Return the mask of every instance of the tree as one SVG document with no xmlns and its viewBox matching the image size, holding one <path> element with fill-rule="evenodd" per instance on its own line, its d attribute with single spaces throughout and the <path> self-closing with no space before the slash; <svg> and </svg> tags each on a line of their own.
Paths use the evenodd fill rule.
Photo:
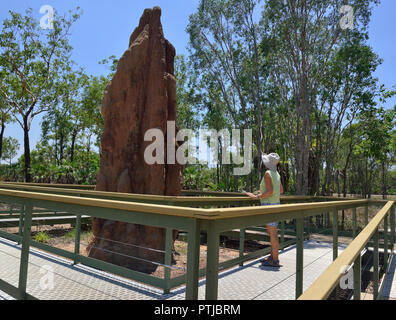
<svg viewBox="0 0 396 320">
<path fill-rule="evenodd" d="M 11 166 L 12 161 L 17 155 L 20 148 L 20 144 L 19 144 L 18 140 L 12 137 L 6 137 L 3 142 L 3 153 L 1 159 L 8 160 L 8 161 Z"/>
<path fill-rule="evenodd" d="M 314 107 L 316 119 L 321 114 L 325 119 L 323 136 L 319 136 L 320 144 L 323 148 L 317 158 L 321 158 L 323 153 L 323 159 L 326 164 L 325 172 L 322 189 L 322 193 L 330 195 L 330 188 L 332 180 L 334 176 L 333 171 L 335 162 L 339 149 L 339 145 L 343 130 L 350 126 L 359 112 L 374 105 L 375 92 L 377 91 L 376 84 L 377 80 L 373 78 L 373 74 L 381 61 L 369 46 L 365 45 L 364 41 L 360 35 L 347 39 L 346 43 L 336 50 L 329 62 L 328 73 L 324 78 L 317 98 L 317 102 L 321 107 Z"/>
<path fill-rule="evenodd" d="M 328 64 L 331 54 L 346 34 L 354 32 L 363 32 L 367 27 L 371 11 L 370 4 L 379 1 L 361 0 L 350 1 L 350 5 L 354 8 L 355 30 L 341 30 L 339 23 L 342 17 L 340 11 L 343 1 L 333 0 L 306 0 L 302 1 L 292 0 L 283 1 L 273 0 L 268 0 L 264 7 L 262 22 L 265 33 L 263 39 L 271 44 L 273 48 L 270 58 L 272 69 L 272 78 L 280 88 L 283 102 L 288 109 L 291 132 L 293 136 L 296 177 L 295 182 L 297 195 L 307 195 L 309 186 L 308 176 L 309 166 L 309 157 L 311 145 L 312 123 L 311 117 L 316 100 L 317 93 L 323 79 L 328 72 Z"/>
<path fill-rule="evenodd" d="M 179 128 L 196 130 L 199 126 L 199 110 L 200 96 L 196 92 L 195 86 L 197 85 L 196 80 L 191 69 L 191 67 L 184 55 L 179 55 L 175 57 L 175 70 L 176 84 L 177 106 L 177 125 Z"/>
<path fill-rule="evenodd" d="M 71 47 L 68 42 L 71 26 L 79 17 L 78 13 L 69 12 L 69 17 L 59 15 L 55 12 L 53 29 L 46 31 L 41 30 L 39 24 L 33 17 L 31 9 L 27 9 L 25 15 L 10 11 L 10 18 L 3 21 L 3 27 L 0 36 L 0 65 L 3 75 L 3 80 L 0 84 L 0 93 L 8 105 L 12 106 L 12 113 L 15 119 L 24 131 L 25 182 L 31 182 L 30 165 L 30 148 L 29 133 L 33 119 L 38 115 L 48 111 L 51 105 L 57 104 L 59 91 L 61 86 L 58 77 L 62 70 L 68 70 Z"/>
<path fill-rule="evenodd" d="M 264 112 L 268 99 L 267 94 L 268 74 L 263 72 L 265 63 L 261 54 L 259 45 L 261 41 L 260 29 L 255 13 L 261 0 L 201 0 L 197 12 L 191 15 L 189 24 L 187 28 L 190 38 L 189 48 L 191 53 L 190 60 L 197 77 L 197 82 L 202 94 L 210 100 L 215 92 L 216 102 L 211 104 L 213 115 L 218 113 L 213 111 L 213 107 L 224 107 L 222 115 L 235 128 L 251 128 L 255 130 L 253 135 L 257 138 L 255 142 L 257 154 L 261 156 L 264 146 Z M 259 181 L 261 172 L 260 166 L 259 175 Z M 246 182 L 250 179 L 247 177 Z"/>
<path fill-rule="evenodd" d="M 12 117 L 11 113 L 12 107 L 4 98 L 4 96 L 0 94 L 0 127 L 1 125 L 0 132 L 0 158 L 2 158 L 3 144 L 3 139 L 5 130 L 7 123 L 12 122 Z M 0 83 L 4 81 L 4 78 L 6 74 L 4 70 L 3 70 L 0 65 Z"/>
</svg>

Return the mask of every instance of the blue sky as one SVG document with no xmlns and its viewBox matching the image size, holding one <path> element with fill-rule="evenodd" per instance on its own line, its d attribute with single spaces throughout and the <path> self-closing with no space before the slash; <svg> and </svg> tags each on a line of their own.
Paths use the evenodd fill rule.
<svg viewBox="0 0 396 320">
<path fill-rule="evenodd" d="M 84 67 L 88 74 L 99 75 L 105 72 L 105 68 L 97 63 L 113 54 L 120 57 L 127 48 L 130 35 L 134 29 L 138 25 L 139 19 L 145 8 L 151 8 L 157 5 L 162 8 L 162 22 L 165 36 L 175 47 L 178 54 L 187 54 L 186 48 L 188 41 L 188 36 L 185 30 L 187 26 L 189 15 L 195 12 L 200 0 L 116 0 L 112 1 L 106 0 L 42 0 L 1 0 L 0 5 L 0 22 L 8 16 L 8 9 L 22 13 L 27 8 L 32 8 L 38 20 L 42 16 L 39 12 L 41 6 L 49 4 L 61 13 L 79 6 L 83 11 L 81 18 L 76 22 L 72 29 L 71 43 L 73 47 L 73 58 L 79 65 Z M 373 14 L 370 24 L 370 38 L 369 43 L 384 61 L 375 74 L 384 85 L 389 88 L 396 85 L 394 61 L 396 61 L 396 0 L 382 0 L 381 4 L 374 8 Z M 22 154 L 23 133 L 21 128 L 17 124 L 6 127 L 5 136 L 12 136 L 17 138 L 21 144 L 20 154 Z M 30 135 L 32 150 L 40 138 L 40 118 L 35 118 Z M 388 105 L 393 106 L 396 102 L 396 98 Z"/>
</svg>

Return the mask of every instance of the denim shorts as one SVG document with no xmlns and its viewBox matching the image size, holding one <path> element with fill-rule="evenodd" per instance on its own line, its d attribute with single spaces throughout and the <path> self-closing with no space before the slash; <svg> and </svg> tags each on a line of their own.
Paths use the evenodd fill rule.
<svg viewBox="0 0 396 320">
<path fill-rule="evenodd" d="M 274 222 L 272 223 L 268 223 L 267 226 L 278 227 L 278 222 Z M 280 203 L 279 203 L 276 203 L 272 204 L 260 204 L 263 206 L 280 205 Z"/>
</svg>

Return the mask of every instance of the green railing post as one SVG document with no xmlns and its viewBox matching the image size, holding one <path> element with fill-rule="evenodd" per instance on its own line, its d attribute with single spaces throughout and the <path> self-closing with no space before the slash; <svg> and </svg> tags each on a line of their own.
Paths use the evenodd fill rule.
<svg viewBox="0 0 396 320">
<path fill-rule="evenodd" d="M 297 238 L 296 251 L 296 300 L 303 292 L 303 260 L 304 238 L 304 218 L 300 218 L 296 219 L 296 236 Z"/>
<path fill-rule="evenodd" d="M 391 233 L 391 252 L 394 252 L 395 240 L 395 205 L 393 205 L 391 209 L 390 219 Z"/>
<path fill-rule="evenodd" d="M 216 226 L 215 222 L 211 222 L 211 223 L 208 229 L 207 244 L 207 256 L 206 279 L 206 287 L 205 300 L 217 300 L 218 292 L 218 277 L 219 255 L 219 240 L 220 236 Z"/>
<path fill-rule="evenodd" d="M 310 227 L 311 218 L 309 215 L 307 218 L 307 238 L 309 241 L 310 237 L 310 229 L 311 225 Z"/>
<path fill-rule="evenodd" d="M 242 258 L 243 258 L 244 254 L 244 249 L 245 249 L 244 245 L 245 241 L 245 234 L 246 230 L 244 229 L 240 229 L 239 249 L 239 257 Z M 243 265 L 243 261 L 241 261 L 239 265 L 241 268 Z"/>
<path fill-rule="evenodd" d="M 368 205 L 366 205 L 365 208 L 365 226 L 367 226 L 369 222 L 368 211 Z M 367 250 L 369 246 L 369 242 L 368 244 L 367 242 L 366 248 Z"/>
<path fill-rule="evenodd" d="M 81 229 L 81 215 L 77 215 L 76 217 L 75 234 L 75 241 L 74 260 L 74 264 L 76 264 L 80 261 L 78 261 L 78 256 L 80 252 L 80 247 Z"/>
<path fill-rule="evenodd" d="M 357 233 L 357 212 L 356 208 L 353 208 L 353 217 L 352 221 L 353 233 L 353 238 L 355 238 Z"/>
<path fill-rule="evenodd" d="M 333 261 L 337 259 L 338 255 L 338 210 L 333 210 L 332 222 L 333 226 Z"/>
<path fill-rule="evenodd" d="M 25 214 L 25 207 L 24 204 L 21 208 L 19 219 L 18 234 L 19 237 L 21 237 L 22 237 L 23 233 L 24 220 Z M 18 243 L 18 246 L 21 242 L 21 240 L 19 240 L 21 238 L 19 238 L 17 243 Z"/>
<path fill-rule="evenodd" d="M 355 259 L 353 268 L 354 294 L 354 300 L 360 300 L 361 298 L 361 255 L 360 253 L 356 259 Z"/>
<path fill-rule="evenodd" d="M 285 221 L 282 221 L 281 224 L 281 250 L 284 250 L 285 248 Z"/>
<path fill-rule="evenodd" d="M 25 207 L 25 215 L 23 231 L 23 235 L 21 253 L 20 263 L 19 278 L 19 283 L 18 287 L 19 293 L 19 298 L 24 301 L 26 298 L 27 279 L 28 273 L 28 265 L 30 245 L 31 232 L 32 216 L 32 205 L 28 203 Z"/>
<path fill-rule="evenodd" d="M 195 218 L 192 229 L 188 233 L 188 241 L 187 264 L 187 271 L 186 294 L 186 300 L 198 300 L 198 293 L 199 271 L 200 249 L 200 221 Z"/>
<path fill-rule="evenodd" d="M 386 272 L 388 265 L 388 228 L 388 214 L 386 214 L 384 220 L 384 237 L 383 235 L 384 243 L 384 271 Z"/>
<path fill-rule="evenodd" d="M 365 208 L 365 225 L 367 226 L 369 221 L 368 210 L 368 205 L 366 205 Z"/>
<path fill-rule="evenodd" d="M 327 228 L 330 228 L 330 212 L 327 212 L 326 214 L 327 224 Z"/>
<path fill-rule="evenodd" d="M 170 293 L 170 287 L 171 269 L 166 266 L 171 266 L 172 262 L 172 250 L 173 230 L 170 228 L 166 228 L 166 232 L 165 251 L 165 257 L 164 261 L 165 263 L 164 272 L 165 286 L 164 290 L 164 294 L 166 294 Z"/>
<path fill-rule="evenodd" d="M 373 276 L 374 286 L 374 300 L 378 300 L 379 280 L 379 236 L 378 227 L 375 232 L 373 237 L 374 243 L 374 255 L 373 260 L 374 272 Z"/>
</svg>

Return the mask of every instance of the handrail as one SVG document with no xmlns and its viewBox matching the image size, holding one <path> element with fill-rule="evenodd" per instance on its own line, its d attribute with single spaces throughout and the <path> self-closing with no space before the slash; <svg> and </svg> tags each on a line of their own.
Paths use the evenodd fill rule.
<svg viewBox="0 0 396 320">
<path fill-rule="evenodd" d="M 15 182 L 11 182 L 3 181 L 1 182 L 2 184 L 19 185 L 40 186 L 44 187 L 48 186 L 49 187 L 58 187 L 63 188 L 67 187 L 67 188 L 86 189 L 94 189 L 95 187 L 95 185 L 86 185 L 70 184 L 66 184 L 46 183 L 35 183 Z"/>
<path fill-rule="evenodd" d="M 20 183 L 16 184 L 6 183 L 8 184 L 0 183 L 0 188 L 8 188 L 31 191 L 58 192 L 66 193 L 71 195 L 75 194 L 96 197 L 113 197 L 122 199 L 133 200 L 158 201 L 175 202 L 209 202 L 223 202 L 227 201 L 234 202 L 257 202 L 257 200 L 244 196 L 239 193 L 239 197 L 234 196 L 232 197 L 208 197 L 186 196 L 172 196 L 158 195 L 140 194 L 126 193 L 102 191 L 84 190 L 80 190 L 56 187 L 52 187 L 29 185 Z M 290 201 L 299 200 L 308 200 L 314 197 L 304 197 L 287 196 L 281 198 L 284 200 Z"/>
<path fill-rule="evenodd" d="M 127 202 L 112 200 L 107 200 L 92 198 L 84 198 L 72 196 L 52 195 L 43 193 L 18 191 L 4 189 L 0 189 L 0 195 L 32 199 L 59 202 L 71 204 L 84 205 L 94 207 L 101 207 L 117 209 L 129 211 L 135 211 L 175 216 L 194 217 L 202 219 L 219 219 L 271 214 L 299 212 L 303 210 L 328 209 L 343 207 L 350 205 L 354 206 L 368 204 L 367 200 L 334 201 L 330 202 L 323 202 L 281 205 L 261 207 L 263 206 L 216 209 L 206 209 L 174 206 L 133 202 Z"/>
<path fill-rule="evenodd" d="M 205 209 L 182 207 L 169 206 L 154 204 L 150 204 L 130 202 L 126 202 L 111 200 L 107 200 L 92 198 L 84 198 L 72 196 L 52 195 L 43 193 L 33 192 L 16 191 L 14 190 L 0 189 L 0 195 L 23 198 L 28 199 L 58 202 L 69 204 L 81 205 L 93 207 L 100 207 L 130 211 L 161 214 L 175 216 L 193 217 L 194 215 L 205 216 L 210 213 Z"/>
<path fill-rule="evenodd" d="M 206 274 L 206 299 L 217 299 L 217 292 L 218 272 L 225 264 L 219 263 L 218 254 L 220 233 L 240 228 L 240 238 L 242 242 L 240 257 L 226 263 L 227 267 L 246 261 L 252 256 L 243 255 L 244 230 L 252 226 L 264 225 L 270 222 L 296 219 L 296 237 L 297 249 L 296 298 L 302 293 L 303 281 L 302 282 L 303 264 L 304 218 L 328 212 L 333 211 L 333 250 L 337 247 L 337 235 L 334 231 L 337 227 L 337 211 L 351 208 L 366 207 L 373 202 L 366 199 L 360 200 L 346 200 L 322 202 L 287 204 L 272 206 L 251 206 L 232 208 L 215 208 L 207 209 L 184 206 L 185 202 L 180 202 L 183 206 L 169 205 L 173 202 L 163 196 L 137 195 L 66 189 L 58 188 L 56 193 L 53 188 L 25 185 L 19 186 L 8 184 L 0 184 L 0 196 L 3 201 L 11 203 L 23 203 L 30 206 L 30 211 L 35 207 L 43 207 L 56 210 L 61 205 L 64 210 L 73 212 L 81 222 L 81 212 L 89 216 L 131 223 L 156 226 L 167 229 L 167 258 L 171 257 L 171 249 L 172 230 L 185 230 L 189 235 L 188 264 L 190 268 L 187 278 L 187 298 L 197 299 L 198 290 L 198 276 Z M 76 252 L 72 253 L 40 245 L 45 250 L 56 253 L 92 266 L 98 266 L 115 273 L 126 274 L 124 269 L 83 257 Z M 207 261 L 205 270 L 199 268 L 199 255 L 200 231 L 207 231 Z M 167 278 L 154 282 L 167 289 L 175 287 L 185 282 L 185 275 L 172 279 Z M 174 197 L 174 199 L 190 200 L 200 204 L 216 198 Z M 128 201 L 101 198 L 110 194 L 125 197 Z M 166 199 L 165 204 L 149 203 L 153 197 Z M 29 239 L 25 238 L 24 253 L 28 252 Z M 223 197 L 226 201 L 235 202 L 235 197 Z M 148 279 L 147 277 L 134 273 L 137 279 Z M 13 240 L 18 240 L 22 237 L 12 235 Z M 76 249 L 79 246 L 76 235 Z M 58 194 L 43 193 L 51 191 Z M 27 188 L 31 191 L 19 191 Z M 243 198 L 252 202 L 256 200 Z M 216 205 L 222 202 L 212 202 Z M 298 196 L 294 199 L 303 199 Z M 30 233 L 25 233 L 27 238 Z M 87 195 L 80 197 L 75 195 Z"/>
<path fill-rule="evenodd" d="M 336 286 L 343 275 L 342 271 L 345 266 L 350 266 L 361 253 L 364 248 L 378 228 L 380 224 L 394 204 L 394 201 L 388 201 L 386 205 L 381 209 L 371 221 L 342 253 L 310 287 L 300 296 L 298 300 L 320 300 L 327 299 Z"/>
<path fill-rule="evenodd" d="M 190 200 L 199 202 L 204 200 L 215 201 L 231 200 L 234 201 L 249 201 L 253 200 L 244 196 L 239 192 L 204 191 L 198 190 L 181 190 L 181 196 L 161 196 L 138 194 L 114 192 L 102 191 L 93 190 L 97 187 L 93 185 L 61 184 L 43 183 L 6 182 L 0 182 L 0 186 L 11 186 L 14 188 L 30 188 L 34 187 L 49 191 L 56 190 L 68 190 L 69 192 L 74 191 L 75 193 L 96 192 L 103 192 L 103 194 L 117 195 L 117 197 L 134 197 L 132 198 L 140 197 L 146 200 L 152 198 L 156 200 L 173 200 L 177 201 Z M 281 199 L 289 201 L 299 200 L 320 199 L 358 200 L 360 198 L 343 198 L 328 196 L 281 196 Z M 214 200 L 218 198 L 222 200 Z M 200 196 L 204 197 L 199 198 Z"/>
<path fill-rule="evenodd" d="M 217 192 L 217 196 L 206 197 L 188 196 L 176 196 L 154 195 L 145 194 L 127 193 L 103 191 L 89 190 L 76 190 L 76 188 L 69 189 L 68 187 L 73 185 L 55 185 L 47 184 L 43 185 L 20 183 L 8 183 L 0 182 L 0 188 L 24 189 L 28 191 L 59 192 L 66 193 L 71 195 L 75 194 L 96 197 L 112 197 L 121 199 L 134 200 L 158 201 L 177 202 L 214 202 L 224 202 L 228 201 L 233 202 L 257 202 L 257 200 L 244 196 L 240 193 L 234 193 L 234 196 L 222 196 L 230 193 Z M 299 196 L 282 196 L 280 200 L 289 201 L 319 199 L 337 199 L 339 198 L 325 197 Z M 202 191 L 196 191 L 197 195 Z M 66 186 L 65 188 L 61 188 L 61 186 Z"/>
</svg>

